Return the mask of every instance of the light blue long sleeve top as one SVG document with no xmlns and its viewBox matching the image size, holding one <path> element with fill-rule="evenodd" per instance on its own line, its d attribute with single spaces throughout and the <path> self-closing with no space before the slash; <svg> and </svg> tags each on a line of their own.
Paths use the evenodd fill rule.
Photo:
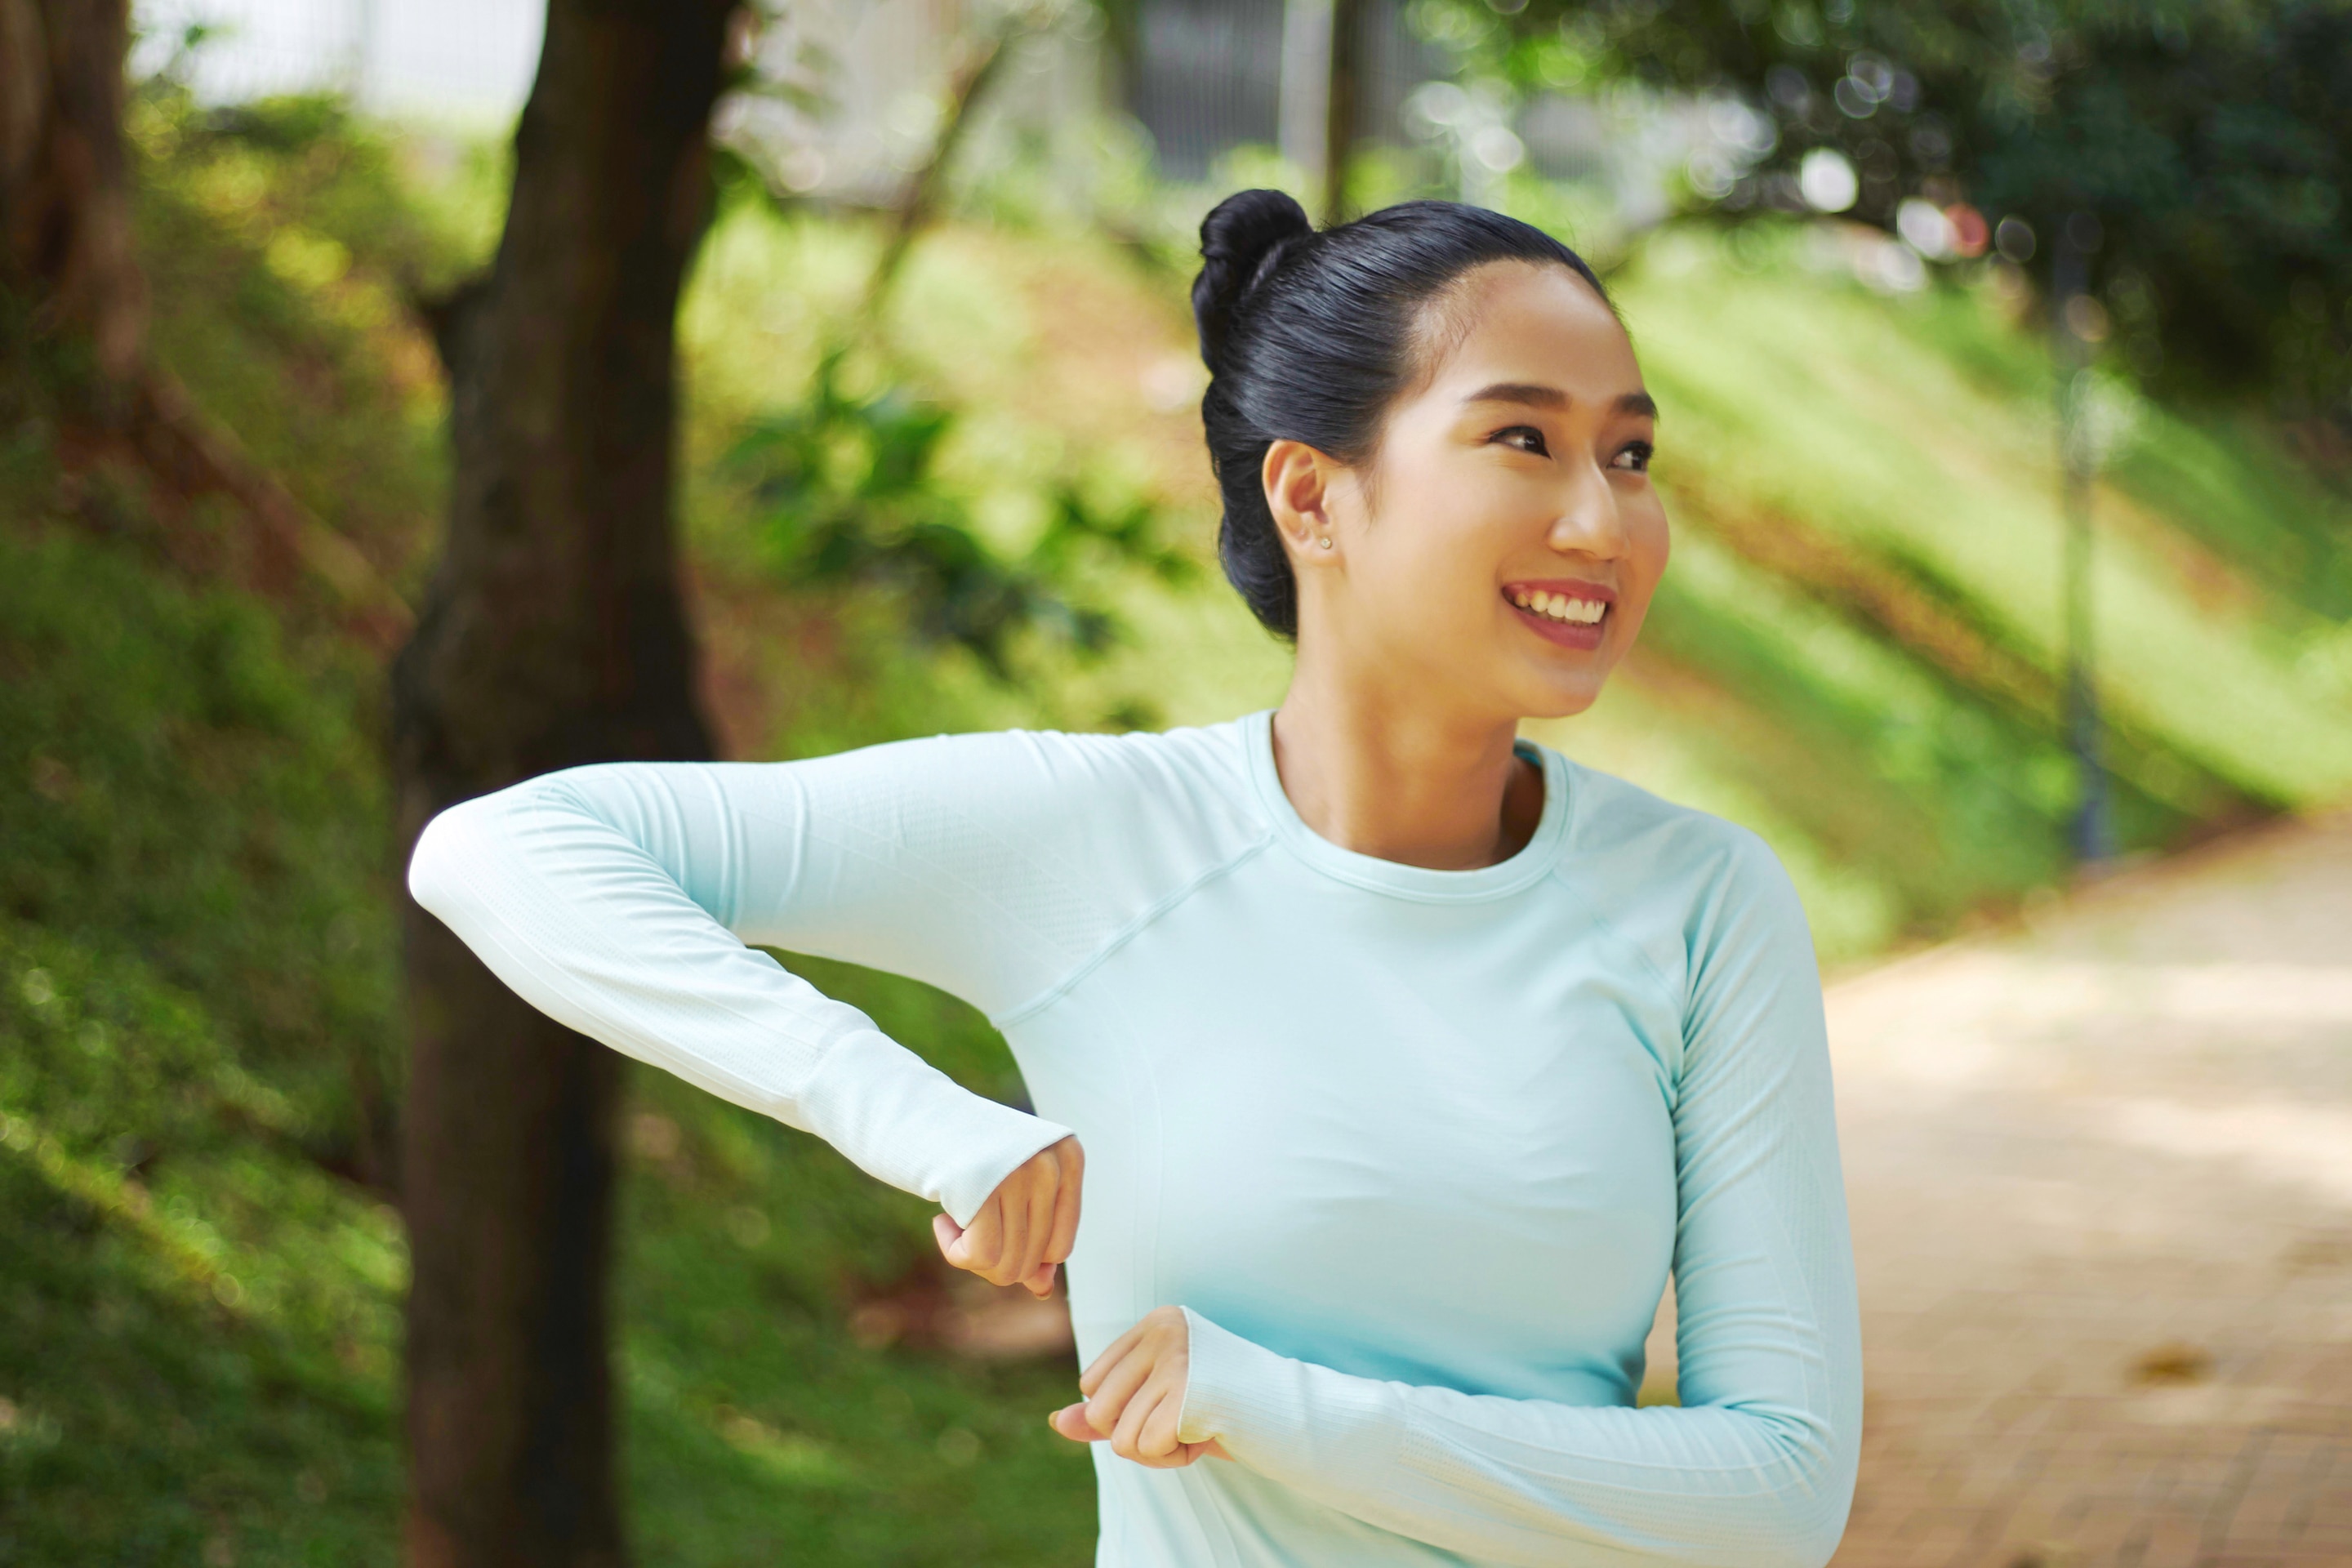
<svg viewBox="0 0 2352 1568">
<path fill-rule="evenodd" d="M 827 1141 L 872 1174 L 940 1203 L 961 1223 L 1029 1155 L 1075 1131 L 1087 1153 L 1081 1226 L 1066 1270 L 1081 1362 L 1163 1303 L 1184 1309 L 1192 1341 L 1180 1437 L 1220 1440 L 1234 1458 L 1152 1470 L 1096 1446 L 1103 1566 L 1371 1568 L 1414 1563 L 1821 1565 L 1840 1540 L 1854 1482 L 1862 1409 L 1858 1316 L 1817 966 L 1802 910 L 1779 861 L 1754 835 L 1521 741 L 1544 771 L 1545 807 L 1531 841 L 1504 863 L 1461 872 L 1415 868 L 1345 850 L 1306 826 L 1281 789 L 1263 710 L 1216 726 L 1119 736 L 1010 731 L 902 742 L 792 763 L 600 764 L 561 771 L 450 808 L 427 825 L 408 870 L 411 890 L 519 994 L 573 1029 Z M 834 957 L 918 978 L 971 1002 L 1007 1036 L 1036 1114 L 974 1096 L 750 944 Z M 1646 1334 L 1671 1270 L 1677 1295 L 1679 1406 L 1635 1408 Z"/>
</svg>

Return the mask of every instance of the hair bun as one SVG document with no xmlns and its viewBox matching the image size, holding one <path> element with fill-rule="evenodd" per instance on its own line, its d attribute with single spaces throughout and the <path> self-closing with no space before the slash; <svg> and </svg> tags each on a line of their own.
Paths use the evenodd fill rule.
<svg viewBox="0 0 2352 1568">
<path fill-rule="evenodd" d="M 1232 195 L 1209 213 L 1200 227 L 1203 265 L 1191 290 L 1203 360 L 1213 373 L 1220 366 L 1229 321 L 1240 301 L 1268 270 L 1281 247 L 1289 241 L 1312 236 L 1314 228 L 1306 212 L 1293 197 L 1275 189 L 1252 189 Z"/>
</svg>

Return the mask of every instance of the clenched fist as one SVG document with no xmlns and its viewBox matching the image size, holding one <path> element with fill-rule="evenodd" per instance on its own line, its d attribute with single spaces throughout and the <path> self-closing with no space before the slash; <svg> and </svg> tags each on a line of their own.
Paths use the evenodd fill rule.
<svg viewBox="0 0 2352 1568">
<path fill-rule="evenodd" d="M 1077 1138 L 1070 1135 L 1037 1153 L 1005 1177 L 977 1212 L 969 1226 L 960 1228 L 946 1213 L 934 1216 L 934 1228 L 942 1254 L 950 1263 L 1000 1286 L 1020 1283 L 1043 1299 L 1051 1293 L 1056 1267 L 1069 1256 L 1078 1224 L 1084 1158 Z"/>
<path fill-rule="evenodd" d="M 1153 1310 L 1099 1354 L 1080 1377 L 1080 1388 L 1087 1399 L 1052 1413 L 1048 1422 L 1058 1434 L 1076 1441 L 1108 1441 L 1116 1456 L 1152 1468 L 1181 1468 L 1207 1456 L 1228 1460 L 1231 1456 L 1217 1439 L 1188 1444 L 1177 1440 L 1178 1428 L 1189 1376 L 1189 1325 L 1181 1308 L 1165 1306 Z"/>
</svg>

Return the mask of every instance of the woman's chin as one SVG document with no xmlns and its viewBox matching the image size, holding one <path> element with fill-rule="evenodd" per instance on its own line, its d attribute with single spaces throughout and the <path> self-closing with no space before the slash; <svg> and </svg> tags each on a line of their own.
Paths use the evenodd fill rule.
<svg viewBox="0 0 2352 1568">
<path fill-rule="evenodd" d="M 1571 718 L 1582 714 L 1597 701 L 1605 680 L 1605 674 L 1597 672 L 1593 678 L 1570 683 L 1547 682 L 1523 699 L 1520 707 L 1522 717 L 1532 720 L 1549 720 Z"/>
<path fill-rule="evenodd" d="M 1558 649 L 1546 646 L 1532 658 L 1525 647 L 1511 649 L 1509 684 L 1516 693 L 1516 711 L 1527 719 L 1566 719 L 1583 713 L 1597 701 L 1616 662 L 1613 649 L 1605 645 L 1591 651 Z"/>
</svg>

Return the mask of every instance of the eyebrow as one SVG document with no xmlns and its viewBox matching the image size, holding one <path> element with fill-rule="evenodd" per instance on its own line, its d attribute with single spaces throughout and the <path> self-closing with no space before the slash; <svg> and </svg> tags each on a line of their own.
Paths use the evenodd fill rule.
<svg viewBox="0 0 2352 1568">
<path fill-rule="evenodd" d="M 1565 408 L 1571 400 L 1567 393 L 1558 388 L 1539 384 L 1497 383 L 1482 388 L 1463 399 L 1465 405 L 1486 402 L 1510 403 L 1545 408 Z M 1612 402 L 1616 412 L 1643 416 L 1655 419 L 1658 416 L 1658 405 L 1647 392 L 1633 392 L 1621 395 Z"/>
</svg>

